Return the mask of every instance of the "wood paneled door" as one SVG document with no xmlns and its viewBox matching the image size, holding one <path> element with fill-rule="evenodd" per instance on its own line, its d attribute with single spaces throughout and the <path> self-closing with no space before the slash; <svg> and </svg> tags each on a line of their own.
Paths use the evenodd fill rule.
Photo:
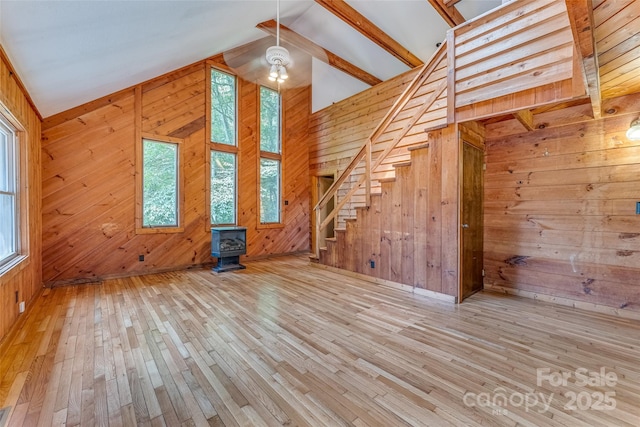
<svg viewBox="0 0 640 427">
<path fill-rule="evenodd" d="M 460 297 L 460 301 L 483 288 L 483 160 L 484 154 L 482 150 L 471 144 L 464 142 L 462 146 L 463 156 L 462 206 L 461 224 L 462 230 L 462 244 L 461 257 L 462 279 Z"/>
</svg>

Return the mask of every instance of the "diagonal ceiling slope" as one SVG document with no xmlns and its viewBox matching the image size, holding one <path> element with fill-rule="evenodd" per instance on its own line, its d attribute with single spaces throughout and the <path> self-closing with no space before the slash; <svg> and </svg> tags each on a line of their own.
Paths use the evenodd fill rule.
<svg viewBox="0 0 640 427">
<path fill-rule="evenodd" d="M 0 0 L 0 41 L 43 117 L 47 117 L 238 46 L 261 39 L 265 34 L 255 25 L 275 18 L 275 0 L 213 0 L 63 1 Z M 281 0 L 281 21 L 294 31 L 376 77 L 385 80 L 407 70 L 408 66 L 312 0 Z M 442 41 L 449 26 L 426 0 L 351 0 L 348 4 L 424 62 L 434 53 L 437 42 Z M 462 0 L 455 6 L 465 18 L 469 19 L 499 5 L 501 0 Z M 322 101 L 327 105 L 362 89 L 361 82 L 353 85 L 349 77 L 341 83 L 345 88 L 339 93 L 314 88 L 314 92 L 330 93 L 333 98 Z M 314 80 L 314 85 L 332 85 L 333 78 Z"/>
</svg>

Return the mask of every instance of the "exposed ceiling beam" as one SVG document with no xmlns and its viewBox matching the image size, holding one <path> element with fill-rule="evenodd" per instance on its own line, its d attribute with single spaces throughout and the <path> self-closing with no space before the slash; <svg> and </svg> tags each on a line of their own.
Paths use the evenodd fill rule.
<svg viewBox="0 0 640 427">
<path fill-rule="evenodd" d="M 369 39 L 381 47 L 408 66 L 412 68 L 424 65 L 423 61 L 417 57 L 360 13 L 349 5 L 343 0 L 314 0 L 343 21 L 348 24 Z"/>
<path fill-rule="evenodd" d="M 534 126 L 533 113 L 529 110 L 521 110 L 514 113 L 513 112 L 513 116 L 524 126 L 527 131 L 534 131 Z"/>
<path fill-rule="evenodd" d="M 593 9 L 591 5 L 591 0 L 566 0 L 567 10 L 577 51 L 582 61 L 586 83 L 591 100 L 594 118 L 599 119 L 602 115 L 602 104 L 599 74 L 599 68 L 593 32 Z"/>
<path fill-rule="evenodd" d="M 316 44 L 310 40 L 283 25 L 280 25 L 280 39 L 300 49 L 313 57 L 326 63 L 372 86 L 382 82 L 380 79 L 370 74 L 333 53 Z M 270 20 L 258 24 L 256 27 L 274 36 L 276 35 L 277 24 L 275 20 Z"/>
<path fill-rule="evenodd" d="M 452 6 L 456 4 L 462 0 L 444 0 L 445 5 L 450 6 Z"/>
<path fill-rule="evenodd" d="M 451 27 L 454 27 L 461 24 L 465 22 L 465 19 L 457 9 L 452 2 L 445 2 L 445 0 L 428 0 L 432 6 Z"/>
</svg>

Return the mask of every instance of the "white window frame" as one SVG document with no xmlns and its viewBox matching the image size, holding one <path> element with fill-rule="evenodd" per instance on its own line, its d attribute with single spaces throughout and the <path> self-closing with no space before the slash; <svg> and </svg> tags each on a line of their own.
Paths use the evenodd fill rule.
<svg viewBox="0 0 640 427">
<path fill-rule="evenodd" d="M 0 194 L 13 198 L 13 215 L 11 227 L 12 233 L 9 244 L 11 252 L 0 260 L 0 276 L 10 271 L 22 261 L 27 258 L 27 233 L 26 228 L 28 224 L 26 213 L 26 206 L 25 165 L 21 145 L 24 134 L 6 116 L 0 113 L 0 130 L 7 138 L 7 170 L 1 172 L 6 173 L 8 185 L 4 190 L 0 189 Z M 1 221 L 7 221 L 4 217 Z"/>
</svg>

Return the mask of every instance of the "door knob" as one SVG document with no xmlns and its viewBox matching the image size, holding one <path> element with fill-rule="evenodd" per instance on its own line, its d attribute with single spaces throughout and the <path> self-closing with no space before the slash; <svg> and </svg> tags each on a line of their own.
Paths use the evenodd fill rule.
<svg viewBox="0 0 640 427">
<path fill-rule="evenodd" d="M 469 224 L 465 224 L 467 223 L 463 224 L 462 223 L 462 228 L 469 228 Z"/>
</svg>

